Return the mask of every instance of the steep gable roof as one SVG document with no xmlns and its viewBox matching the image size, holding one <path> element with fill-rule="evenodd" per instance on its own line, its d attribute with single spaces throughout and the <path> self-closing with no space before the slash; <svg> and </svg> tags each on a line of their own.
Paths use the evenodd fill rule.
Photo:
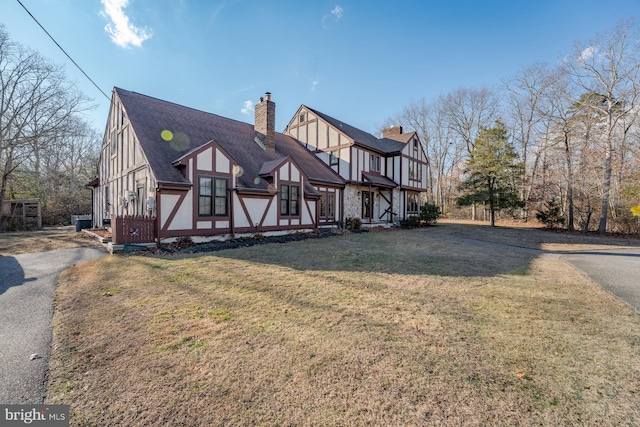
<svg viewBox="0 0 640 427">
<path fill-rule="evenodd" d="M 378 138 L 371 134 L 332 117 L 306 106 L 303 106 L 307 109 L 323 119 L 338 130 L 342 132 L 350 138 L 354 140 L 354 143 L 384 154 L 398 154 L 406 144 L 387 138 Z"/>
<path fill-rule="evenodd" d="M 121 101 L 154 175 L 159 182 L 188 184 L 189 182 L 172 163 L 186 154 L 211 141 L 219 145 L 242 169 L 242 173 L 238 178 L 238 187 L 261 189 L 267 189 L 267 183 L 263 180 L 256 179 L 265 163 L 277 161 L 289 156 L 303 169 L 303 173 L 311 180 L 340 185 L 345 181 L 302 146 L 300 142 L 291 137 L 276 132 L 276 151 L 266 151 L 253 141 L 255 134 L 253 125 L 205 112 L 119 88 L 114 88 L 115 92 Z"/>
</svg>

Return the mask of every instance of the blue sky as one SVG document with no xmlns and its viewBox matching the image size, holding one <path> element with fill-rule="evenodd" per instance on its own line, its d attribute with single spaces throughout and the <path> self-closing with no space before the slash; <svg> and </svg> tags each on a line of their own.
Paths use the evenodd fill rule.
<svg viewBox="0 0 640 427">
<path fill-rule="evenodd" d="M 387 118 L 399 112 L 409 102 L 423 97 L 430 101 L 459 87 L 491 87 L 537 61 L 555 64 L 560 56 L 570 52 L 574 41 L 584 41 L 630 17 L 640 17 L 640 0 L 583 0 L 491 1 L 453 0 L 391 1 L 321 0 L 297 2 L 270 0 L 20 0 L 107 95 L 116 86 L 253 124 L 252 105 L 268 90 L 277 105 L 277 130 L 281 132 L 302 103 L 374 134 Z M 0 0 L 0 21 L 14 40 L 65 66 L 66 73 L 98 106 L 87 117 L 101 133 L 104 129 L 110 102 L 79 72 L 15 0 Z"/>
</svg>

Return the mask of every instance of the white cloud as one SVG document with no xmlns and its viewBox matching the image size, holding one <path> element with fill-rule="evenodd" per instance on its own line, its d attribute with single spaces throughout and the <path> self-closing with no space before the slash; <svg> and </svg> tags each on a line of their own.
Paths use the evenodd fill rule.
<svg viewBox="0 0 640 427">
<path fill-rule="evenodd" d="M 336 5 L 334 9 L 331 12 L 336 18 L 338 20 L 342 18 L 343 14 L 343 10 L 341 6 Z"/>
<path fill-rule="evenodd" d="M 593 46 L 589 46 L 580 52 L 580 59 L 583 63 L 589 60 L 594 56 L 596 52 L 596 48 Z"/>
<path fill-rule="evenodd" d="M 105 27 L 105 31 L 110 35 L 112 41 L 117 45 L 125 48 L 132 45 L 140 47 L 145 40 L 151 38 L 152 34 L 147 29 L 137 27 L 130 22 L 129 18 L 124 11 L 130 0 L 100 0 L 105 9 L 101 13 L 104 17 L 111 20 Z"/>
<path fill-rule="evenodd" d="M 332 15 L 336 22 L 340 20 L 343 16 L 343 10 L 341 6 L 337 5 L 336 5 L 332 11 L 328 14 L 324 15 L 322 19 L 322 24 L 323 28 L 326 28 L 326 19 L 331 17 Z"/>
<path fill-rule="evenodd" d="M 253 102 L 250 100 L 248 100 L 243 102 L 244 107 L 241 109 L 241 113 L 244 115 L 250 115 L 254 108 Z"/>
<path fill-rule="evenodd" d="M 316 87 L 319 83 L 319 82 L 317 79 L 313 81 L 311 87 L 310 86 L 310 91 L 314 91 Z"/>
</svg>

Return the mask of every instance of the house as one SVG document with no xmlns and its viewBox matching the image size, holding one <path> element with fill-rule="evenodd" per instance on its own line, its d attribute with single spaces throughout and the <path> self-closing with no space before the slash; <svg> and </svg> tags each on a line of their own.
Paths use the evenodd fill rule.
<svg viewBox="0 0 640 427">
<path fill-rule="evenodd" d="M 115 87 L 100 157 L 97 179 L 93 181 L 94 227 L 102 227 L 112 215 L 149 215 L 156 218 L 156 238 L 161 240 L 185 236 L 228 238 L 239 233 L 259 233 L 307 230 L 335 223 L 344 182 L 342 178 L 321 162 L 299 142 L 289 136 L 275 132 L 275 104 L 268 93 L 255 108 L 255 126 Z M 328 193 L 332 194 L 336 202 L 333 217 L 324 216 L 321 221 L 318 215 L 318 200 Z"/>
<path fill-rule="evenodd" d="M 115 217 L 130 215 L 145 215 L 155 218 L 155 238 L 162 241 L 187 236 L 202 240 L 225 239 L 240 235 L 258 233 L 287 233 L 335 226 L 348 217 L 362 217 L 364 222 L 393 222 L 417 211 L 418 194 L 426 187 L 426 173 L 421 172 L 426 162 L 420 143 L 418 153 L 413 149 L 417 136 L 396 131 L 380 139 L 350 127 L 346 132 L 336 120 L 302 106 L 284 134 L 275 132 L 275 105 L 269 92 L 256 104 L 254 125 L 219 116 L 119 88 L 114 89 L 96 177 L 92 182 L 94 212 L 93 227 L 102 227 Z M 326 129 L 326 138 L 309 139 L 314 122 L 317 129 Z M 362 200 L 362 211 L 356 208 L 356 197 Z M 309 128 L 303 133 L 301 125 Z M 364 161 L 373 155 L 369 164 Z"/>
<path fill-rule="evenodd" d="M 416 132 L 404 133 L 401 126 L 394 126 L 383 130 L 382 138 L 377 137 L 302 104 L 283 132 L 302 142 L 313 153 L 345 180 L 343 216 L 360 218 L 366 223 L 394 222 L 419 214 L 421 194 L 427 190 L 427 178 L 428 158 Z"/>
</svg>

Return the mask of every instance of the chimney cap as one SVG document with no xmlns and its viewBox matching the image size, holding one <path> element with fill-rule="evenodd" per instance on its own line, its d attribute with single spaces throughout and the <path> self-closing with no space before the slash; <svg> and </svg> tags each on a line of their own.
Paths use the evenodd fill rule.
<svg viewBox="0 0 640 427">
<path fill-rule="evenodd" d="M 266 100 L 269 101 L 271 100 L 271 92 L 267 92 L 269 91 L 265 92 Z"/>
</svg>

